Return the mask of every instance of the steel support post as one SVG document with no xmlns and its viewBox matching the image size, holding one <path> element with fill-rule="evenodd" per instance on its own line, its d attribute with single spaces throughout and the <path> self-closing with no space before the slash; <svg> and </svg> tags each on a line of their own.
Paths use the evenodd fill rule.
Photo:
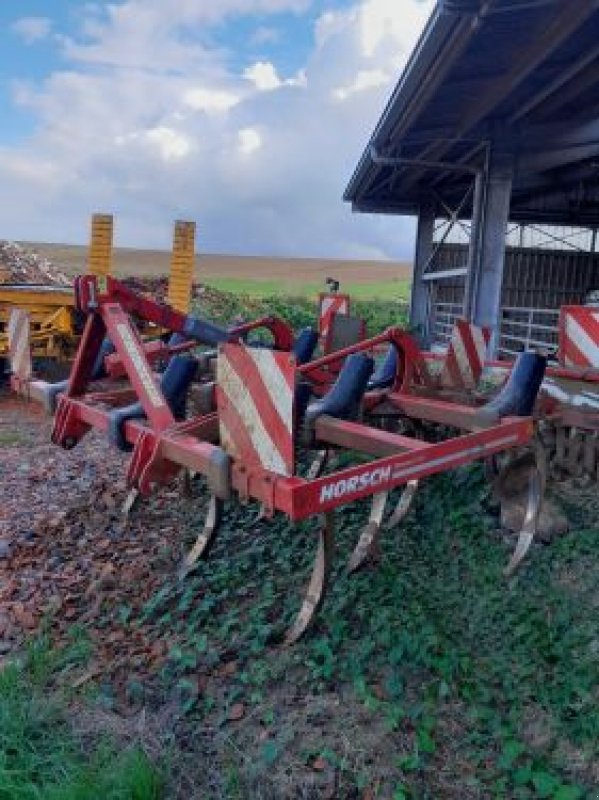
<svg viewBox="0 0 599 800">
<path fill-rule="evenodd" d="M 414 332 L 421 346 L 427 346 L 430 338 L 429 317 L 429 287 L 423 279 L 423 275 L 432 253 L 433 243 L 433 235 L 435 216 L 435 205 L 432 200 L 421 206 L 418 218 L 410 307 L 410 327 Z"/>
<path fill-rule="evenodd" d="M 498 350 L 501 320 L 501 300 L 506 244 L 506 233 L 509 217 L 513 175 L 513 161 L 510 156 L 491 154 L 486 180 L 482 225 L 480 233 L 478 255 L 474 262 L 472 293 L 471 317 L 476 325 L 489 327 L 492 331 L 489 356 L 493 358 Z"/>
<path fill-rule="evenodd" d="M 484 207 L 486 183 L 486 172 L 480 172 L 475 176 L 474 185 L 470 237 L 468 253 L 467 273 L 465 279 L 463 305 L 464 318 L 472 322 L 473 306 L 473 293 L 476 280 L 477 265 L 479 261 L 481 234 L 484 223 Z"/>
</svg>

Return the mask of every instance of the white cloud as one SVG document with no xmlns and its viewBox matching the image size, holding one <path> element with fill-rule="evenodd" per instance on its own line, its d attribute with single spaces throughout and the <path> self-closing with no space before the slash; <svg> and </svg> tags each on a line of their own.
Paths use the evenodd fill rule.
<svg viewBox="0 0 599 800">
<path fill-rule="evenodd" d="M 367 255 L 393 258 L 411 255 L 413 222 L 392 217 L 354 215 L 340 197 L 434 0 L 419 1 L 352 0 L 350 7 L 322 13 L 314 23 L 314 44 L 301 69 L 291 76 L 270 54 L 254 62 L 250 51 L 231 54 L 211 41 L 210 32 L 218 25 L 219 41 L 226 40 L 226 21 L 243 14 L 258 25 L 271 23 L 267 12 L 289 11 L 300 14 L 308 5 L 307 0 L 220 0 L 219 4 L 186 0 L 116 0 L 112 4 L 85 11 L 82 31 L 59 42 L 65 66 L 41 81 L 13 84 L 13 99 L 38 120 L 34 134 L 16 147 L 0 147 L 0 197 L 5 235 L 27 239 L 86 240 L 89 212 L 102 209 L 116 213 L 118 243 L 168 246 L 172 219 L 185 216 L 199 220 L 201 251 L 352 257 Z M 246 57 L 247 68 L 233 67 Z"/>
<path fill-rule="evenodd" d="M 280 78 L 274 65 L 270 62 L 257 62 L 243 70 L 243 77 L 252 83 L 258 91 L 272 91 L 284 86 L 299 87 L 304 89 L 307 85 L 307 77 L 305 69 L 301 69 L 293 76 L 284 80 Z"/>
<path fill-rule="evenodd" d="M 252 82 L 259 91 L 270 91 L 279 88 L 282 83 L 273 64 L 269 62 L 258 62 L 245 69 L 243 74 L 245 78 Z"/>
<path fill-rule="evenodd" d="M 388 84 L 391 76 L 381 69 L 371 69 L 358 72 L 353 81 L 346 86 L 338 88 L 333 91 L 333 95 L 337 100 L 344 101 L 350 98 L 355 94 L 363 91 Z"/>
<path fill-rule="evenodd" d="M 195 87 L 185 91 L 183 98 L 183 103 L 195 111 L 203 111 L 209 113 L 220 113 L 228 111 L 240 101 L 240 96 L 232 91 L 213 89 L 199 87 Z"/>
<path fill-rule="evenodd" d="M 360 6 L 359 13 L 360 40 L 363 55 L 367 57 L 373 57 L 380 46 L 387 42 L 391 44 L 408 40 L 414 43 L 423 26 L 430 11 L 430 3 L 424 2 L 397 2 L 397 0 L 367 0 Z"/>
<path fill-rule="evenodd" d="M 250 127 L 238 130 L 239 151 L 244 155 L 249 155 L 260 148 L 262 145 L 262 137 L 260 133 L 257 129 Z"/>
<path fill-rule="evenodd" d="M 146 132 L 146 136 L 149 142 L 157 146 L 164 161 L 178 160 L 183 158 L 189 154 L 191 147 L 189 139 L 169 127 L 163 126 L 159 126 Z"/>
<path fill-rule="evenodd" d="M 52 21 L 47 17 L 35 16 L 30 17 L 24 17 L 17 20 L 11 25 L 12 31 L 18 35 L 27 45 L 31 45 L 48 37 L 52 28 Z"/>
</svg>

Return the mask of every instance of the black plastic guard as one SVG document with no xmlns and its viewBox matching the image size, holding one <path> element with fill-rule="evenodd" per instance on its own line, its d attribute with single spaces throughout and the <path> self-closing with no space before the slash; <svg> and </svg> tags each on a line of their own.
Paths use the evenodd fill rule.
<svg viewBox="0 0 599 800">
<path fill-rule="evenodd" d="M 327 415 L 343 419 L 355 418 L 358 414 L 360 401 L 365 392 L 374 367 L 373 359 L 361 353 L 354 353 L 347 357 L 335 383 L 324 397 L 310 404 L 306 410 L 305 419 L 305 427 L 309 430 L 313 427 L 315 420 L 322 415 Z"/>
<path fill-rule="evenodd" d="M 175 418 L 179 420 L 185 418 L 186 403 L 188 390 L 197 370 L 197 362 L 190 356 L 175 355 L 171 359 L 161 378 L 161 390 Z M 119 449 L 126 452 L 132 449 L 131 445 L 126 441 L 124 434 L 124 422 L 134 419 L 141 419 L 146 416 L 140 401 L 130 405 L 113 410 L 109 415 L 108 437 L 110 442 Z"/>
<path fill-rule="evenodd" d="M 397 371 L 398 359 L 397 349 L 392 345 L 390 345 L 383 359 L 377 367 L 368 384 L 368 390 L 381 389 L 391 387 L 394 383 Z"/>
<path fill-rule="evenodd" d="M 544 377 L 547 361 L 546 357 L 533 352 L 523 352 L 518 355 L 507 381 L 495 398 L 479 409 L 478 415 L 483 423 L 493 423 L 506 416 L 528 416 L 532 414 L 537 396 Z"/>
<path fill-rule="evenodd" d="M 188 316 L 185 323 L 183 334 L 187 338 L 209 346 L 216 347 L 221 343 L 225 343 L 231 340 L 231 334 L 225 329 L 211 323 L 192 316 Z"/>
<path fill-rule="evenodd" d="M 301 365 L 310 361 L 312 357 L 318 341 L 318 332 L 312 328 L 308 327 L 301 330 L 296 338 L 291 352 L 295 356 L 297 364 Z"/>
</svg>

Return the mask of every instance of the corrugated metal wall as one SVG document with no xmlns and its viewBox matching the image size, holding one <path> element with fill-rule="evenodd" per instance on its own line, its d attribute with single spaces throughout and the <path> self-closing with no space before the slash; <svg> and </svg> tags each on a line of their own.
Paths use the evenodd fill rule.
<svg viewBox="0 0 599 800">
<path fill-rule="evenodd" d="M 599 289 L 599 254 L 569 250 L 555 250 L 508 247 L 506 253 L 502 300 L 503 305 L 538 308 L 559 308 L 562 304 L 582 302 L 587 292 L 592 289 Z M 439 248 L 431 272 L 441 271 L 466 266 L 468 255 L 467 245 L 443 243 Z M 457 302 L 463 299 L 464 277 L 456 277 L 434 282 L 438 301 Z"/>
<path fill-rule="evenodd" d="M 502 330 L 506 340 L 502 342 L 502 350 L 509 353 L 516 349 L 515 340 L 520 339 L 530 344 L 547 344 L 553 346 L 557 341 L 557 332 L 555 328 L 557 314 L 545 313 L 529 313 L 535 309 L 553 309 L 557 311 L 561 305 L 581 303 L 590 290 L 599 288 L 599 253 L 519 247 L 507 247 L 506 254 L 502 298 L 503 313 Z M 430 298 L 433 322 L 436 331 L 435 308 L 447 308 L 444 304 L 461 304 L 463 300 L 465 277 L 457 276 L 430 282 Z M 462 267 L 467 263 L 468 247 L 463 244 L 443 243 L 438 249 L 430 273 Z M 529 327 L 538 328 L 524 336 L 524 321 L 526 317 Z M 516 311 L 524 308 L 528 314 Z"/>
</svg>

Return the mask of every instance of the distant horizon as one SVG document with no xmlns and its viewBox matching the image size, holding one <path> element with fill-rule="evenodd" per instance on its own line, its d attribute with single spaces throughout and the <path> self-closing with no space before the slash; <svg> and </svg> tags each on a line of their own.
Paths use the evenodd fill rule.
<svg viewBox="0 0 599 800">
<path fill-rule="evenodd" d="M 413 265 L 413 259 L 405 258 L 382 258 L 378 259 L 372 258 L 339 258 L 326 256 L 276 255 L 257 253 L 216 252 L 195 249 L 196 257 L 205 257 L 237 259 L 263 259 L 277 261 L 299 261 L 324 262 L 366 264 L 373 263 L 392 266 L 403 265 Z M 17 239 L 4 239 L 0 237 L 0 241 L 11 241 L 21 246 L 34 250 L 47 247 L 54 248 L 71 248 L 81 250 L 87 249 L 88 243 L 81 243 L 50 241 L 40 241 Z M 120 251 L 150 253 L 170 254 L 170 247 L 151 247 L 114 244 L 113 252 Z"/>
</svg>

